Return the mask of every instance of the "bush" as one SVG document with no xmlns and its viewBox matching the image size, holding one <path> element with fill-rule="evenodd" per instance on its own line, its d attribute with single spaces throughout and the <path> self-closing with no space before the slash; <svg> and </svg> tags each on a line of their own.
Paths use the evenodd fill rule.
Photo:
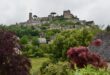
<svg viewBox="0 0 110 75">
<path fill-rule="evenodd" d="M 68 63 L 66 62 L 60 62 L 56 64 L 53 64 L 49 62 L 45 62 L 42 66 L 40 70 L 39 74 L 36 75 L 109 75 L 110 73 L 110 71 L 105 69 L 97 69 L 91 66 L 92 65 L 87 65 L 86 67 L 82 68 L 75 67 L 75 69 L 74 70 L 70 68 Z"/>
<path fill-rule="evenodd" d="M 78 70 L 77 66 L 75 70 L 69 70 L 68 75 L 109 75 L 110 73 L 110 71 L 105 69 L 98 69 L 94 68 L 90 65 L 87 66 L 83 68 L 79 69 Z"/>
<path fill-rule="evenodd" d="M 28 59 L 22 55 L 21 56 L 21 51 L 19 50 L 19 46 L 17 37 L 14 33 L 6 31 L 0 31 L 0 75 L 30 75 L 30 73 L 29 72 L 31 67 L 31 63 L 30 63 L 29 59 Z"/>
<path fill-rule="evenodd" d="M 39 47 L 35 53 L 34 52 L 34 57 L 43 57 L 44 55 L 44 53 Z"/>
<path fill-rule="evenodd" d="M 78 68 L 82 68 L 88 65 L 89 64 L 90 64 L 95 67 L 98 68 L 106 68 L 107 66 L 107 64 L 98 54 L 90 52 L 87 47 L 73 47 L 75 48 L 70 48 L 67 52 L 68 57 L 70 60 L 71 67 L 74 68 L 75 66 L 75 64 Z"/>
<path fill-rule="evenodd" d="M 28 36 L 24 36 L 20 39 L 20 43 L 23 44 L 27 44 L 28 42 Z"/>
<path fill-rule="evenodd" d="M 62 62 L 55 64 L 53 64 L 49 62 L 45 62 L 40 69 L 40 75 L 68 75 L 68 71 L 67 73 L 68 68 L 69 68 L 67 63 L 60 63 Z"/>
<path fill-rule="evenodd" d="M 39 46 L 39 42 L 37 37 L 33 37 L 32 40 L 32 45 L 37 46 Z"/>
<path fill-rule="evenodd" d="M 44 55 L 44 53 L 42 49 L 37 46 L 34 46 L 30 44 L 28 44 L 24 46 L 23 50 L 23 54 L 27 56 L 28 57 L 43 57 Z"/>
</svg>

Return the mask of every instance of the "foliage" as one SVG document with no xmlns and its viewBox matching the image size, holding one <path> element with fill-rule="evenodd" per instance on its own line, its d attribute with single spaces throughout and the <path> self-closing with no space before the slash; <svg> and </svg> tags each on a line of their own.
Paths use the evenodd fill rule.
<svg viewBox="0 0 110 75">
<path fill-rule="evenodd" d="M 23 54 L 29 57 L 42 57 L 44 54 L 43 50 L 41 49 L 42 47 L 41 48 L 38 40 L 38 37 L 31 37 L 31 38 L 30 40 L 27 36 L 23 36 L 20 40 L 21 45 L 22 43 Z"/>
<path fill-rule="evenodd" d="M 50 57 L 54 57 L 52 58 L 56 60 L 55 61 L 59 60 L 59 59 L 63 60 L 61 59 L 66 59 L 66 53 L 67 49 L 71 48 L 69 47 L 83 46 L 88 46 L 92 39 L 92 37 L 98 32 L 94 32 L 92 29 L 88 28 L 90 29 L 87 28 L 82 29 L 64 31 L 62 32 L 57 35 L 55 40 L 51 43 L 51 50 L 52 48 L 51 53 L 54 55 Z"/>
<path fill-rule="evenodd" d="M 76 66 L 74 70 L 70 68 L 69 67 L 68 63 L 66 62 L 60 62 L 56 64 L 53 64 L 48 62 L 44 62 L 44 64 L 42 66 L 38 75 L 109 75 L 110 73 L 110 71 L 105 69 L 97 69 L 95 68 L 90 65 L 87 66 L 83 68 L 77 68 Z"/>
<path fill-rule="evenodd" d="M 39 42 L 37 37 L 33 37 L 32 40 L 32 45 L 37 46 L 39 46 Z"/>
<path fill-rule="evenodd" d="M 26 36 L 24 36 L 20 39 L 20 43 L 23 44 L 27 44 L 28 42 L 28 36 L 24 35 Z"/>
<path fill-rule="evenodd" d="M 108 32 L 110 31 L 110 25 L 108 25 L 105 30 Z"/>
<path fill-rule="evenodd" d="M 56 29 L 52 29 L 54 30 L 49 30 L 45 31 L 46 37 L 48 39 L 52 39 L 52 36 L 54 36 L 58 33 L 60 33 L 60 30 Z"/>
<path fill-rule="evenodd" d="M 39 35 L 39 31 L 34 27 L 32 26 L 28 27 L 30 26 L 17 25 L 9 25 L 11 26 L 7 26 L 3 29 L 13 32 L 15 32 L 17 36 L 21 38 L 22 37 L 25 35 L 30 36 L 38 36 Z"/>
<path fill-rule="evenodd" d="M 33 46 L 32 44 L 29 44 L 25 45 L 23 49 L 23 53 L 25 56 L 32 57 L 43 57 L 44 56 L 44 52 L 37 46 Z"/>
<path fill-rule="evenodd" d="M 75 23 L 71 21 L 65 21 L 67 20 L 60 18 L 62 19 L 55 19 L 51 22 L 52 24 L 61 25 L 61 26 L 64 25 L 64 26 L 69 25 L 73 25 L 73 26 L 77 23 Z"/>
<path fill-rule="evenodd" d="M 68 66 L 66 62 L 65 64 L 60 62 L 61 63 L 53 64 L 49 62 L 45 62 L 42 64 L 42 68 L 41 66 L 39 74 L 42 75 L 68 75 L 68 71 L 67 71 L 69 67 Z"/>
<path fill-rule="evenodd" d="M 82 68 L 88 65 L 89 64 L 90 64 L 97 68 L 106 68 L 107 67 L 107 63 L 97 54 L 95 53 L 91 53 L 93 52 L 89 51 L 87 47 L 73 47 L 75 48 L 70 48 L 67 52 L 68 58 L 70 59 L 71 67 L 74 68 L 75 66 L 75 64 L 78 68 Z"/>
<path fill-rule="evenodd" d="M 30 75 L 29 71 L 31 67 L 31 63 L 30 63 L 29 59 L 28 59 L 19 53 L 22 51 L 19 50 L 19 46 L 17 42 L 18 41 L 17 37 L 14 33 L 6 31 L 0 31 L 0 75 Z"/>
<path fill-rule="evenodd" d="M 72 70 L 70 70 L 68 75 L 109 75 L 110 71 L 105 69 L 97 69 L 93 67 L 90 65 L 87 66 L 83 68 L 79 69 L 76 67 L 75 70 L 70 71 Z"/>
<path fill-rule="evenodd" d="M 49 53 L 49 44 L 41 44 L 39 45 L 39 49 L 40 49 L 45 53 Z"/>
<path fill-rule="evenodd" d="M 84 68 L 79 69 L 76 67 L 75 71 L 73 71 L 69 72 L 69 75 L 74 75 L 72 74 L 77 75 L 79 75 L 77 74 L 82 75 L 109 75 L 110 71 L 106 69 L 97 69 L 93 67 L 90 65 L 89 65 Z M 73 74 L 73 72 L 74 72 L 74 73 Z"/>
</svg>

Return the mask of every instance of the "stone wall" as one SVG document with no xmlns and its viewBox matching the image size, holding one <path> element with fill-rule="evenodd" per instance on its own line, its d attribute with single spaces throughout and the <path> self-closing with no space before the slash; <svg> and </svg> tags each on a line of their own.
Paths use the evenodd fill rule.
<svg viewBox="0 0 110 75">
<path fill-rule="evenodd" d="M 100 39 L 102 40 L 102 44 L 100 46 L 96 46 L 90 45 L 89 48 L 90 50 L 97 53 L 101 55 L 102 57 L 103 58 L 108 61 L 110 61 L 110 32 L 101 32 L 103 33 L 99 33 L 99 34 L 95 36 L 93 40 Z"/>
</svg>

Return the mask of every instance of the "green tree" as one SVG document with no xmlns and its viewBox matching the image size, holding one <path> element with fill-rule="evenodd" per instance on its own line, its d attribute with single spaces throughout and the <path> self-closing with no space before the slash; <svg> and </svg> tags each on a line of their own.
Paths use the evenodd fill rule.
<svg viewBox="0 0 110 75">
<path fill-rule="evenodd" d="M 24 35 L 20 40 L 20 43 L 23 44 L 27 44 L 29 39 L 28 40 L 28 36 Z"/>
<path fill-rule="evenodd" d="M 105 30 L 108 31 L 110 31 L 110 25 L 108 25 Z"/>
<path fill-rule="evenodd" d="M 38 37 L 33 37 L 32 40 L 32 45 L 36 46 L 40 46 L 39 45 Z"/>
<path fill-rule="evenodd" d="M 95 31 L 90 28 L 81 28 L 83 29 L 79 29 L 64 31 L 62 32 L 57 35 L 56 38 L 51 44 L 52 48 L 51 46 L 53 56 L 52 54 L 52 57 L 56 60 L 62 59 L 66 59 L 66 54 L 67 50 L 71 47 L 84 46 L 88 46 L 91 41 L 93 37 L 97 32 L 93 32 Z"/>
</svg>

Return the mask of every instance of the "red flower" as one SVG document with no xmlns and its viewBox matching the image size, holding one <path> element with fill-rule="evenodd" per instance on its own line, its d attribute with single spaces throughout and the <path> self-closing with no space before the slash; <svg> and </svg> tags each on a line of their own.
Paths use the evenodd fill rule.
<svg viewBox="0 0 110 75">
<path fill-rule="evenodd" d="M 102 40 L 101 39 L 97 39 L 93 41 L 92 44 L 92 45 L 97 46 L 101 46 L 102 44 Z"/>
</svg>

